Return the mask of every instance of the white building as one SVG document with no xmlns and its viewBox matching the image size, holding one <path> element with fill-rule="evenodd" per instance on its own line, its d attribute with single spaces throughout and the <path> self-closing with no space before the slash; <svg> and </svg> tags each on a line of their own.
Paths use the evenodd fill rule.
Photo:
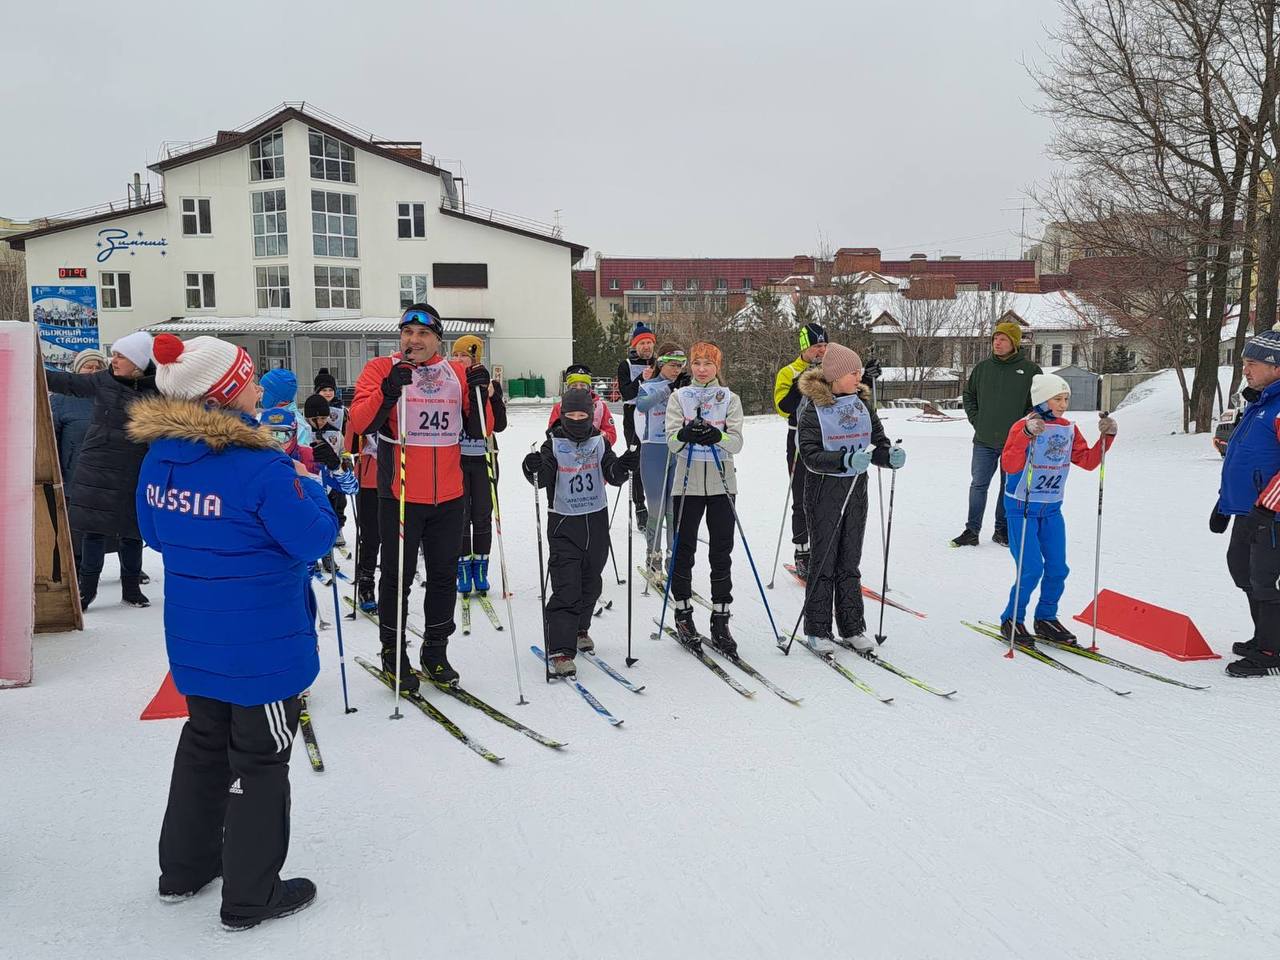
<svg viewBox="0 0 1280 960">
<path fill-rule="evenodd" d="M 64 289 L 70 303 L 95 303 L 102 345 L 138 328 L 188 334 L 212 332 L 245 346 L 262 368 L 285 365 L 295 370 L 306 389 L 318 368 L 328 366 L 342 386 L 352 384 L 366 358 L 394 349 L 397 317 L 408 303 L 427 300 L 442 312 L 449 335 L 472 331 L 488 341 L 487 359 L 510 377 L 531 374 L 555 383 L 571 360 L 571 270 L 586 248 L 561 238 L 557 229 L 466 203 L 461 181 L 423 155 L 420 143 L 380 141 L 313 109 L 289 103 L 240 129 L 173 149 L 149 168 L 163 179 L 162 189 L 136 189 L 126 202 L 9 237 L 10 246 L 25 251 L 33 320 L 48 318 L 53 298 L 37 305 L 37 293 L 54 298 Z"/>
</svg>

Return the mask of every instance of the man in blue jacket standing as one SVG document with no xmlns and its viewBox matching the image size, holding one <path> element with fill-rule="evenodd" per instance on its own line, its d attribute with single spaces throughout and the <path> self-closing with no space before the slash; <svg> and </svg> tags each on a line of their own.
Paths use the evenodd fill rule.
<svg viewBox="0 0 1280 960">
<path fill-rule="evenodd" d="M 315 886 L 309 879 L 279 877 L 288 849 L 290 798 L 288 763 L 304 691 L 318 674 L 316 608 L 307 565 L 332 547 L 337 531 L 336 517 L 320 484 L 284 453 L 252 417 L 260 395 L 251 358 L 242 348 L 206 335 L 184 342 L 163 334 L 154 343 L 158 396 L 132 405 L 129 436 L 150 446 L 140 470 L 136 498 L 139 527 L 145 542 L 164 556 L 166 645 L 174 683 L 187 698 L 189 715 L 178 744 L 159 848 L 161 898 L 187 899 L 219 875 L 223 877 L 221 917 L 224 928 L 238 930 L 303 909 L 315 898 Z"/>
<path fill-rule="evenodd" d="M 1242 658 L 1227 665 L 1227 674 L 1234 677 L 1280 676 L 1280 529 L 1275 512 L 1280 508 L 1280 331 L 1272 329 L 1253 337 L 1242 350 L 1241 357 L 1247 404 L 1231 437 L 1223 462 L 1219 496 L 1210 519 L 1210 530 L 1219 534 L 1232 527 L 1226 562 L 1233 580 L 1248 599 L 1254 627 L 1253 638 L 1233 644 L 1233 652 Z"/>
</svg>

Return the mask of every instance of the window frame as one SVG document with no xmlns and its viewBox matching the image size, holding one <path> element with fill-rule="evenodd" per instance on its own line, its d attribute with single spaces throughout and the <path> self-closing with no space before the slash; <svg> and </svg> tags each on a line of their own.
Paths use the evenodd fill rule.
<svg viewBox="0 0 1280 960">
<path fill-rule="evenodd" d="M 414 303 L 427 302 L 430 285 L 429 280 L 429 274 L 422 273 L 420 274 L 398 274 L 400 307 L 402 311 Z M 407 304 L 405 300 L 406 280 L 410 281 L 408 287 L 411 297 Z M 418 297 L 419 286 L 417 282 L 420 278 L 421 282 L 421 295 Z"/>
<path fill-rule="evenodd" d="M 132 310 L 132 288 L 130 271 L 99 271 L 100 310 L 127 311 Z M 128 299 L 128 304 L 121 304 L 121 288 L 118 279 L 123 276 L 126 280 L 123 291 Z M 107 306 L 107 296 L 108 292 L 113 293 L 116 304 Z M 104 278 L 112 276 L 112 281 L 109 285 Z"/>
<path fill-rule="evenodd" d="M 291 309 L 291 290 L 288 264 L 254 264 L 255 309 L 259 315 L 272 316 L 286 315 Z M 279 303 L 273 306 L 270 302 L 272 291 L 280 292 Z M 270 271 L 277 271 L 276 283 L 271 284 Z M 265 293 L 267 301 L 265 306 L 260 302 Z"/>
<path fill-rule="evenodd" d="M 316 311 L 344 311 L 346 315 L 353 311 L 358 314 L 362 307 L 360 267 L 337 264 L 324 264 L 318 263 L 313 265 L 313 289 Z M 335 290 L 343 291 L 343 306 L 332 306 L 333 294 Z M 333 281 L 333 271 L 343 271 L 343 283 L 335 285 Z M 320 292 L 322 288 L 326 293 L 327 304 L 322 306 L 320 302 Z M 346 283 L 348 272 L 354 274 L 354 286 Z M 319 274 L 321 270 L 326 271 L 325 283 L 321 286 Z M 355 293 L 356 305 L 349 304 L 353 289 Z"/>
<path fill-rule="evenodd" d="M 1059 367 L 1063 366 L 1062 362 L 1063 344 L 1058 341 L 1050 345 L 1050 358 L 1049 365 L 1055 367 Z"/>
<path fill-rule="evenodd" d="M 397 225 L 397 240 L 423 240 L 427 239 L 426 224 L 426 213 L 427 203 L 419 201 L 397 201 L 396 217 Z M 406 227 L 409 231 L 408 235 L 403 234 L 401 230 Z M 401 208 L 408 208 L 408 213 L 402 213 Z M 421 233 L 414 232 L 420 227 Z"/>
<path fill-rule="evenodd" d="M 278 187 L 270 186 L 265 189 L 250 191 L 250 208 L 251 236 L 254 258 L 284 257 L 289 255 L 288 228 L 287 192 L 283 186 Z M 269 213 L 266 208 L 267 203 L 265 197 L 267 193 L 278 194 L 273 201 L 278 205 Z M 275 217 L 276 228 L 273 232 L 265 230 L 267 217 Z M 257 217 L 263 217 L 264 231 L 259 235 L 257 221 Z M 258 197 L 263 197 L 261 211 L 255 210 L 255 202 Z M 268 246 L 271 239 L 276 239 L 276 249 L 273 253 Z M 258 239 L 263 241 L 263 253 L 258 252 Z"/>
<path fill-rule="evenodd" d="M 257 360 L 259 374 L 264 373 L 272 369 L 292 369 L 293 340 L 285 338 L 259 338 L 257 342 Z M 267 345 L 276 345 L 271 348 Z"/>
<path fill-rule="evenodd" d="M 632 289 L 636 291 L 642 291 L 646 289 L 646 283 L 645 279 L 634 279 Z"/>
<path fill-rule="evenodd" d="M 609 290 L 614 291 L 620 290 L 620 282 L 617 278 L 609 280 Z"/>
<path fill-rule="evenodd" d="M 358 194 L 312 188 L 310 202 L 312 249 L 313 256 L 348 260 L 358 260 L 360 256 Z M 324 216 L 326 229 L 324 233 L 316 233 L 316 215 Z M 330 209 L 330 197 L 340 197 L 338 211 Z M 353 221 L 353 233 L 348 236 L 345 231 L 347 218 Z M 339 222 L 340 234 L 330 232 L 335 216 Z M 317 196 L 323 197 L 323 210 L 317 210 L 315 206 Z M 315 248 L 319 238 L 324 238 L 324 253 Z M 340 253 L 331 253 L 335 239 L 339 244 Z M 346 203 L 350 200 L 351 214 L 346 213 Z M 348 240 L 352 243 L 351 253 L 346 253 Z"/>
<path fill-rule="evenodd" d="M 184 284 L 184 302 L 188 311 L 207 311 L 217 309 L 216 302 L 216 276 L 214 271 L 207 271 L 206 270 L 183 270 Z M 195 291 L 199 296 L 200 303 L 197 307 L 190 304 L 190 294 Z M 194 287 L 189 280 L 193 276 L 198 278 Z"/>
<path fill-rule="evenodd" d="M 249 179 L 251 183 L 267 183 L 285 178 L 285 168 L 283 128 L 279 127 L 264 134 L 249 144 Z M 270 154 L 264 152 L 262 146 L 267 141 L 279 144 L 279 150 Z M 269 177 L 263 175 L 264 165 L 270 165 L 273 175 Z M 256 148 L 259 156 L 253 156 Z"/>
<path fill-rule="evenodd" d="M 358 181 L 354 146 L 346 143 L 340 139 L 313 127 L 308 127 L 308 168 L 310 179 L 323 182 L 356 185 Z M 312 137 L 321 137 L 319 156 L 315 152 Z M 337 177 L 329 176 L 329 163 L 337 164 Z M 336 156 L 329 156 L 328 144 L 331 140 L 336 146 Z M 321 160 L 321 175 L 317 176 L 315 168 L 315 160 Z M 344 163 L 350 169 L 350 178 L 343 177 Z M 343 157 L 344 150 L 349 153 L 349 157 Z"/>
<path fill-rule="evenodd" d="M 697 292 L 699 289 L 699 283 L 697 279 L 690 279 L 686 281 L 685 292 Z"/>
<path fill-rule="evenodd" d="M 204 238 L 213 236 L 211 208 L 211 198 L 196 196 L 181 196 L 179 205 L 181 234 L 184 238 Z M 192 217 L 194 221 L 194 232 L 187 232 L 187 217 Z M 192 204 L 192 209 L 188 212 L 187 207 L 188 202 Z M 204 225 L 207 229 L 201 230 L 202 220 Z"/>
</svg>

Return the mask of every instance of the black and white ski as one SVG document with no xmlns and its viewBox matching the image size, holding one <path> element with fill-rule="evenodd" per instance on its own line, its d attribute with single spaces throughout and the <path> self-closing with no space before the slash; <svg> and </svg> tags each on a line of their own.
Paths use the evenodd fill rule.
<svg viewBox="0 0 1280 960">
<path fill-rule="evenodd" d="M 701 648 L 696 650 L 691 646 L 681 641 L 678 633 L 670 624 L 662 626 L 663 632 L 677 642 L 680 647 L 688 652 L 735 691 L 745 697 L 754 697 L 756 691 L 746 688 L 730 675 L 713 659 Z M 710 639 L 699 634 L 700 644 L 711 645 Z M 660 626 L 657 618 L 653 620 L 655 627 Z M 650 636 L 657 639 L 656 633 Z"/>
<path fill-rule="evenodd" d="M 805 636 L 797 635 L 796 639 L 803 647 L 829 666 L 864 692 L 887 704 L 893 702 L 893 697 L 886 697 L 877 692 L 870 684 L 863 680 L 836 659 L 834 654 L 829 655 L 820 653 L 811 646 Z"/>
<path fill-rule="evenodd" d="M 312 767 L 315 772 L 321 772 L 325 769 L 309 710 L 308 698 L 304 696 L 301 700 L 301 711 L 299 717 L 299 728 L 302 735 L 308 758 Z"/>
<path fill-rule="evenodd" d="M 607 675 L 634 693 L 639 693 L 646 688 L 643 684 L 637 685 L 606 661 L 593 652 L 587 653 L 580 650 L 578 658 L 585 658 L 596 665 Z"/>
<path fill-rule="evenodd" d="M 499 631 L 503 631 L 504 627 L 489 597 L 484 593 L 480 593 L 476 595 L 480 606 L 482 610 L 488 618 L 495 630 Z"/>
<path fill-rule="evenodd" d="M 423 683 L 429 683 L 460 702 L 476 709 L 492 719 L 543 745 L 553 748 L 564 747 L 566 743 L 544 735 L 513 718 L 461 687 L 432 679 L 419 670 L 414 669 L 415 676 Z"/>
<path fill-rule="evenodd" d="M 471 606 L 470 602 L 471 598 L 470 594 L 460 594 L 460 628 L 463 635 L 469 635 L 471 631 Z"/>
</svg>

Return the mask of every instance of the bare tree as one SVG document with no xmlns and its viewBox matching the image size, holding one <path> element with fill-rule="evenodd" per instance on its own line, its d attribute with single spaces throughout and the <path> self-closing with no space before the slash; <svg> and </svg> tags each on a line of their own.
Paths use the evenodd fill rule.
<svg viewBox="0 0 1280 960">
<path fill-rule="evenodd" d="M 22 254 L 11 250 L 6 244 L 0 247 L 0 320 L 19 320 L 24 321 L 29 319 L 28 307 L 29 299 L 25 270 L 25 258 Z"/>
<path fill-rule="evenodd" d="M 957 324 L 965 321 L 955 299 L 934 299 L 912 298 L 905 290 L 892 295 L 888 311 L 897 324 L 894 335 L 899 347 L 905 381 L 923 391 L 923 384 L 932 379 L 939 370 L 952 368 L 954 339 Z"/>
</svg>

